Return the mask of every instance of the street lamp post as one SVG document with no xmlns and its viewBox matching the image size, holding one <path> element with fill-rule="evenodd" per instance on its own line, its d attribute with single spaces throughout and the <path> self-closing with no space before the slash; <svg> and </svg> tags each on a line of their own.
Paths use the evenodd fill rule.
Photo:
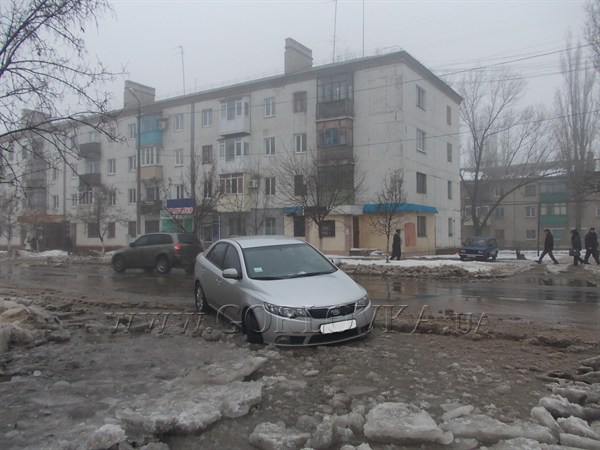
<svg viewBox="0 0 600 450">
<path fill-rule="evenodd" d="M 136 189 L 136 234 L 138 237 L 141 233 L 141 103 L 134 89 L 130 87 L 129 90 L 138 103 L 137 115 L 136 138 L 136 180 L 137 184 Z"/>
</svg>

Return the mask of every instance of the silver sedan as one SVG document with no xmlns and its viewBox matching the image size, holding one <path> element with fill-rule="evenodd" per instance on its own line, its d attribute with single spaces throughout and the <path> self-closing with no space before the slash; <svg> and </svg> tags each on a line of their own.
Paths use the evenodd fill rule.
<svg viewBox="0 0 600 450">
<path fill-rule="evenodd" d="M 320 252 L 305 241 L 285 236 L 254 236 L 222 239 L 197 256 L 195 267 L 195 300 L 197 311 L 206 312 L 212 309 L 218 312 L 217 318 L 226 318 L 241 328 L 250 343 L 273 343 L 279 346 L 304 346 L 340 342 L 367 336 L 371 332 L 374 312 L 366 291 Z"/>
</svg>

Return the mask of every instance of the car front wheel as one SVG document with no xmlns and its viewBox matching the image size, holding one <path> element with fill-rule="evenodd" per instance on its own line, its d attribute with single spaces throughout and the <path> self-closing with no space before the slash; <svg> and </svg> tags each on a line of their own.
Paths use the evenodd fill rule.
<svg viewBox="0 0 600 450">
<path fill-rule="evenodd" d="M 245 309 L 243 316 L 243 330 L 246 335 L 247 342 L 251 344 L 263 344 L 263 339 L 256 316 L 254 314 L 251 309 Z"/>
<path fill-rule="evenodd" d="M 206 298 L 203 291 L 201 284 L 197 282 L 195 287 L 195 291 L 194 291 L 196 311 L 199 313 L 205 313 L 209 312 L 209 307 L 206 301 Z"/>
<path fill-rule="evenodd" d="M 118 273 L 121 273 L 125 271 L 125 264 L 124 260 L 122 256 L 117 256 L 113 258 L 112 262 L 113 270 Z"/>
<path fill-rule="evenodd" d="M 171 268 L 170 264 L 168 260 L 165 256 L 161 256 L 157 258 L 155 266 L 156 270 L 159 274 L 166 274 L 170 272 Z"/>
</svg>

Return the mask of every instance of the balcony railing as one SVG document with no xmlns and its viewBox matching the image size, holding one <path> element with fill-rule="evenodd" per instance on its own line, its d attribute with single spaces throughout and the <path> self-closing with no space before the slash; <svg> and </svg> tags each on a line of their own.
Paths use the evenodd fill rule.
<svg viewBox="0 0 600 450">
<path fill-rule="evenodd" d="M 88 142 L 90 143 L 79 144 L 79 156 L 85 159 L 94 160 L 99 160 L 101 156 L 101 144 L 98 142 Z"/>
<path fill-rule="evenodd" d="M 162 201 L 160 200 L 155 200 L 153 201 L 145 201 L 141 203 L 141 209 L 140 207 L 141 214 L 146 215 L 159 215 L 162 209 Z"/>
<path fill-rule="evenodd" d="M 335 101 L 318 103 L 317 106 L 317 119 L 331 118 L 336 117 L 354 117 L 353 99 L 344 99 Z"/>
<path fill-rule="evenodd" d="M 163 180 L 163 170 L 162 165 L 151 165 L 147 166 L 141 166 L 141 181 L 159 180 Z"/>
<path fill-rule="evenodd" d="M 319 162 L 349 161 L 353 160 L 353 147 L 348 145 L 343 146 L 339 146 L 325 147 L 319 148 L 317 153 Z"/>
<path fill-rule="evenodd" d="M 219 134 L 222 136 L 237 136 L 248 135 L 251 131 L 250 120 L 249 116 L 237 116 L 231 120 L 221 120 L 219 124 Z"/>
<path fill-rule="evenodd" d="M 85 188 L 95 186 L 100 186 L 101 184 L 101 174 L 99 173 L 89 173 L 87 174 L 81 174 L 79 180 L 79 187 L 81 188 Z"/>
</svg>

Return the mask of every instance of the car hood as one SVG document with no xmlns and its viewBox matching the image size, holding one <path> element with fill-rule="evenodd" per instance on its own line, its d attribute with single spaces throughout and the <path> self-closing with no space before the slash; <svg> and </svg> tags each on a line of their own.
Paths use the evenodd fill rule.
<svg viewBox="0 0 600 450">
<path fill-rule="evenodd" d="M 330 274 L 279 280 L 251 280 L 254 293 L 263 301 L 278 305 L 305 307 L 320 307 L 355 302 L 367 294 L 365 289 L 353 281 L 350 277 L 340 270 Z"/>
</svg>

